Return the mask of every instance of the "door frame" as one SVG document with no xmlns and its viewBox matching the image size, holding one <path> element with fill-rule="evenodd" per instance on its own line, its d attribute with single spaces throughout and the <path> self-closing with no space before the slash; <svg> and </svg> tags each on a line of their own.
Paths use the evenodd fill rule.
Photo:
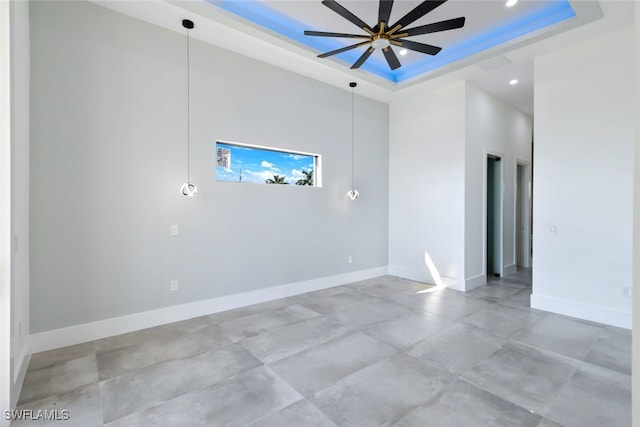
<svg viewBox="0 0 640 427">
<path fill-rule="evenodd" d="M 514 258 L 516 266 L 519 265 L 517 241 L 517 214 L 520 207 L 518 204 L 518 197 L 520 190 L 518 183 L 518 168 L 522 166 L 524 173 L 524 180 L 526 184 L 526 196 L 523 200 L 523 222 L 526 233 L 523 233 L 523 240 L 521 244 L 524 250 L 525 255 L 525 263 L 521 265 L 526 268 L 531 268 L 532 263 L 531 250 L 532 240 L 531 225 L 532 221 L 531 208 L 531 162 L 527 160 L 516 158 L 514 173 Z"/>
<path fill-rule="evenodd" d="M 499 229 L 500 233 L 499 244 L 499 256 L 500 260 L 498 272 L 502 278 L 504 275 L 504 205 L 505 181 L 504 177 L 505 171 L 505 156 L 503 152 L 488 149 L 484 149 L 483 156 L 483 244 L 483 274 L 487 278 L 487 260 L 488 256 L 487 251 L 487 244 L 488 240 L 487 231 L 487 203 L 488 191 L 487 187 L 488 183 L 488 158 L 500 158 L 500 193 L 499 197 L 500 201 L 500 210 Z"/>
<path fill-rule="evenodd" d="M 0 94 L 0 158 L 0 236 L 3 236 L 0 240 L 0 411 L 12 409 L 11 397 L 13 379 L 11 372 L 11 285 L 12 273 L 11 266 L 12 262 L 11 243 L 11 159 L 12 155 L 11 148 L 11 32 L 12 25 L 11 17 L 12 2 L 0 1 Z M 0 426 L 7 426 L 11 423 L 3 415 L 0 419 Z"/>
</svg>

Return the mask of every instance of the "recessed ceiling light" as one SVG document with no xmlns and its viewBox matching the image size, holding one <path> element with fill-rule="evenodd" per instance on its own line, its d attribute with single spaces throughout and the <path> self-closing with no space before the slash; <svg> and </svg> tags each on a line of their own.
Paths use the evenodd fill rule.
<svg viewBox="0 0 640 427">
<path fill-rule="evenodd" d="M 511 85 L 515 85 L 519 82 L 518 81 L 517 79 L 514 79 L 510 80 L 509 84 Z"/>
<path fill-rule="evenodd" d="M 401 49 L 399 52 L 400 55 L 403 56 L 407 55 L 408 52 L 407 49 Z"/>
<path fill-rule="evenodd" d="M 506 5 L 507 7 L 511 7 L 515 5 L 516 3 L 517 5 L 518 0 L 507 0 Z"/>
</svg>

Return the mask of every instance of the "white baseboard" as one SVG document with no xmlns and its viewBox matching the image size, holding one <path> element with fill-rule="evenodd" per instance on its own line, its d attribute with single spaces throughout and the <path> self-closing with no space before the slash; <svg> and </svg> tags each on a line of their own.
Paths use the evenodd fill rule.
<svg viewBox="0 0 640 427">
<path fill-rule="evenodd" d="M 394 276 L 404 278 L 409 280 L 413 280 L 421 282 L 430 283 L 431 279 L 426 272 L 427 271 L 422 271 L 405 267 L 393 265 L 388 266 L 388 274 Z"/>
<path fill-rule="evenodd" d="M 95 340 L 174 322 L 282 298 L 340 285 L 382 276 L 388 274 L 388 267 L 384 266 L 365 270 L 277 286 L 264 289 L 220 297 L 157 309 L 48 331 L 38 333 L 31 335 L 31 341 L 33 352 L 39 352 Z"/>
<path fill-rule="evenodd" d="M 434 280 L 428 273 L 426 270 L 415 269 L 399 266 L 390 265 L 388 268 L 388 274 L 410 280 L 434 284 Z M 457 279 L 445 276 L 440 276 L 445 286 L 448 288 L 460 291 L 464 291 L 464 285 L 460 283 Z"/>
<path fill-rule="evenodd" d="M 632 313 L 600 306 L 593 305 L 571 300 L 562 299 L 533 293 L 531 296 L 531 307 L 537 309 L 595 322 L 627 329 L 631 329 L 632 325 Z"/>
<path fill-rule="evenodd" d="M 15 408 L 17 405 L 27 371 L 27 369 L 31 359 L 31 350 L 29 345 L 27 345 L 24 352 L 19 358 L 20 360 L 13 384 L 12 383 L 11 398 L 11 409 Z"/>
<path fill-rule="evenodd" d="M 481 274 L 474 277 L 465 280 L 465 292 L 469 291 L 486 284 L 486 276 L 485 274 Z"/>
<path fill-rule="evenodd" d="M 506 276 L 517 272 L 517 265 L 515 264 L 511 264 L 503 267 L 503 276 Z"/>
</svg>

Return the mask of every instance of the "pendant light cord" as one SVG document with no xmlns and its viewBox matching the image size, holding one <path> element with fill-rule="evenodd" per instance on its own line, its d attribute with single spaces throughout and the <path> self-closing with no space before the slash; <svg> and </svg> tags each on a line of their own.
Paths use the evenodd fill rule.
<svg viewBox="0 0 640 427">
<path fill-rule="evenodd" d="M 189 29 L 187 29 L 187 156 L 187 162 L 188 178 L 187 182 L 191 184 L 190 175 L 190 52 L 189 33 Z"/>
<path fill-rule="evenodd" d="M 355 89 L 352 86 L 351 102 L 352 106 L 351 137 L 351 189 L 354 190 L 354 146 L 355 126 L 354 127 L 355 120 L 354 93 Z"/>
</svg>

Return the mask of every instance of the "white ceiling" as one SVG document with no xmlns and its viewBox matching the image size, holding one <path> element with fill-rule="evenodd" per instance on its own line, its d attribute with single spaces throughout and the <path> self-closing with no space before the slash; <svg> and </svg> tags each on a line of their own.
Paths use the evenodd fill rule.
<svg viewBox="0 0 640 427">
<path fill-rule="evenodd" d="M 460 80 L 468 80 L 526 113 L 533 114 L 533 58 L 541 54 L 633 25 L 633 0 L 572 0 L 571 5 L 578 16 L 529 35 L 468 57 L 431 72 L 398 84 L 360 70 L 350 70 L 349 65 L 335 59 L 320 59 L 315 56 L 320 52 L 246 20 L 203 0 L 153 1 L 128 1 L 92 0 L 97 4 L 180 33 L 185 33 L 180 21 L 185 18 L 192 19 L 197 25 L 189 34 L 201 40 L 280 67 L 348 90 L 348 83 L 356 80 L 359 84 L 357 93 L 386 102 L 418 94 Z M 493 25 L 505 12 L 504 0 L 451 0 L 430 13 L 427 21 L 416 21 L 415 25 L 464 16 L 468 17 L 466 28 L 425 36 L 418 36 L 411 39 L 444 47 L 482 30 L 483 25 Z M 270 0 L 265 2 L 271 7 L 309 25 L 309 29 L 325 31 L 357 33 L 359 28 L 320 4 L 320 0 Z M 337 0 L 372 26 L 377 19 L 378 0 Z M 391 21 L 418 4 L 417 0 L 396 0 Z M 538 7 L 545 0 L 519 0 L 522 10 Z M 419 61 L 422 54 L 400 57 L 403 64 Z M 514 86 L 509 85 L 510 79 L 518 79 L 519 83 Z M 378 58 L 385 66 L 384 57 Z"/>
</svg>

